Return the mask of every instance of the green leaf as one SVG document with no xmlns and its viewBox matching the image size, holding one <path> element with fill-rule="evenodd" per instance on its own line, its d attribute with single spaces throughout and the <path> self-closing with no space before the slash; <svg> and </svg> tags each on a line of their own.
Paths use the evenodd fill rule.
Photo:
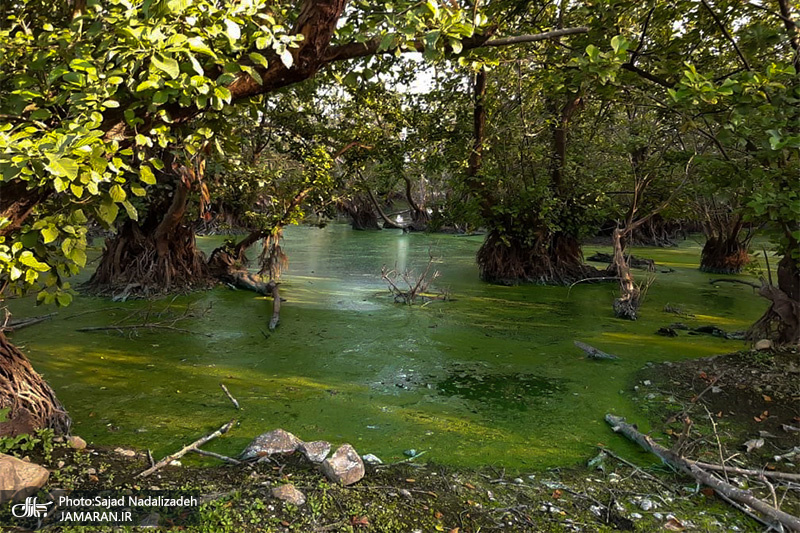
<svg viewBox="0 0 800 533">
<path fill-rule="evenodd" d="M 107 224 L 112 224 L 116 218 L 119 210 L 117 204 L 112 201 L 104 201 L 99 205 L 98 210 L 98 214 L 101 220 Z"/>
<path fill-rule="evenodd" d="M 136 209 L 128 200 L 122 202 L 122 204 L 126 210 L 127 213 L 129 217 L 130 218 L 135 221 L 138 221 L 138 213 Z"/>
<path fill-rule="evenodd" d="M 170 57 L 166 57 L 156 53 L 152 58 L 152 64 L 157 68 L 168 74 L 173 79 L 177 78 L 180 73 L 180 68 L 178 62 L 174 59 Z"/>
<path fill-rule="evenodd" d="M 264 68 L 268 68 L 268 62 L 266 58 L 262 54 L 255 52 L 249 54 L 249 58 L 256 64 L 261 66 Z"/>
<path fill-rule="evenodd" d="M 77 264 L 81 268 L 85 267 L 87 261 L 87 257 L 85 252 L 82 248 L 75 247 L 70 255 L 70 259 Z"/>
<path fill-rule="evenodd" d="M 228 37 L 231 41 L 236 41 L 240 39 L 241 35 L 241 30 L 238 24 L 228 19 L 225 19 L 224 23 L 226 27 L 226 33 Z"/>
<path fill-rule="evenodd" d="M 78 172 L 78 166 L 76 161 L 72 159 L 64 157 L 59 157 L 52 154 L 47 154 L 50 163 L 45 168 L 55 176 L 64 176 L 71 180 L 76 179 Z"/>
<path fill-rule="evenodd" d="M 54 241 L 58 237 L 59 233 L 58 229 L 53 226 L 49 226 L 41 230 L 41 234 L 43 238 L 43 243 L 47 244 Z"/>
<path fill-rule="evenodd" d="M 34 257 L 32 252 L 26 250 L 21 253 L 18 261 L 22 264 L 40 272 L 48 271 L 51 267 L 45 263 L 39 261 Z"/>
<path fill-rule="evenodd" d="M 125 192 L 119 184 L 114 184 L 111 188 L 109 192 L 111 199 L 115 202 L 121 202 L 125 201 L 126 197 L 127 197 Z"/>
<path fill-rule="evenodd" d="M 137 185 L 132 185 L 130 188 L 131 192 L 136 196 L 140 197 L 144 197 L 146 195 L 146 191 L 144 188 Z"/>
<path fill-rule="evenodd" d="M 191 51 L 198 53 L 204 54 L 216 59 L 216 55 L 211 48 L 206 45 L 200 37 L 193 37 L 188 40 L 188 44 Z"/>
<path fill-rule="evenodd" d="M 288 49 L 284 49 L 280 54 L 280 58 L 282 62 L 287 69 L 291 68 L 293 64 L 293 57 Z"/>
<path fill-rule="evenodd" d="M 68 306 L 72 301 L 72 297 L 69 293 L 63 292 L 59 292 L 56 296 L 56 300 L 58 305 L 62 307 Z"/>
<path fill-rule="evenodd" d="M 230 90 L 225 87 L 216 87 L 214 90 L 215 95 L 221 100 L 225 101 L 226 103 L 230 103 L 232 96 Z"/>
<path fill-rule="evenodd" d="M 143 182 L 150 185 L 154 185 L 156 183 L 156 179 L 150 167 L 146 165 L 142 165 L 140 168 L 139 179 Z"/>
</svg>

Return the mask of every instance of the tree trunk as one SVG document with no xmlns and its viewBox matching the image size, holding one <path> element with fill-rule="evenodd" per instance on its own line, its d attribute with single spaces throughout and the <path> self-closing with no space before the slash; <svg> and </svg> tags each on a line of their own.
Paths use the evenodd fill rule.
<svg viewBox="0 0 800 533">
<path fill-rule="evenodd" d="M 56 397 L 54 391 L 32 367 L 26 356 L 9 341 L 0 330 L 0 409 L 9 409 L 5 421 L 0 422 L 0 437 L 29 433 L 41 428 L 51 428 L 58 434 L 69 434 L 71 420 L 63 406 Z"/>
<path fill-rule="evenodd" d="M 479 266 L 481 279 L 489 282 L 505 284 L 514 284 L 522 282 L 530 282 L 559 285 L 572 283 L 582 279 L 604 276 L 602 272 L 584 263 L 579 241 L 573 236 L 563 233 L 550 233 L 542 229 L 533 244 L 526 237 L 504 234 L 496 228 L 490 232 L 477 254 L 477 261 Z"/>
<path fill-rule="evenodd" d="M 778 287 L 764 282 L 758 293 L 770 301 L 770 306 L 765 313 L 748 331 L 748 338 L 755 341 L 764 338 L 773 340 L 777 345 L 795 345 L 800 344 L 800 269 L 797 261 L 791 257 L 791 248 L 778 264 Z"/>
<path fill-rule="evenodd" d="M 619 279 L 620 292 L 620 296 L 614 300 L 613 305 L 614 312 L 617 317 L 631 320 L 636 320 L 638 310 L 640 306 L 640 291 L 636 284 L 624 255 L 623 240 L 623 230 L 617 227 L 612 234 L 614 254 L 613 264 L 614 270 Z"/>
<path fill-rule="evenodd" d="M 373 208 L 369 199 L 356 195 L 352 199 L 341 201 L 338 206 L 349 215 L 353 229 L 358 230 L 379 230 L 381 227 L 378 222 L 378 217 Z"/>
<path fill-rule="evenodd" d="M 702 251 L 700 267 L 701 271 L 710 273 L 731 274 L 738 274 L 749 261 L 748 247 L 753 234 L 749 232 L 743 236 L 743 222 L 741 215 L 724 214 L 715 214 L 711 213 L 703 225 L 703 230 L 706 237 L 706 242 Z"/>
<path fill-rule="evenodd" d="M 134 293 L 145 295 L 207 287 L 211 282 L 203 254 L 196 248 L 194 228 L 184 221 L 190 185 L 181 179 L 177 179 L 172 198 L 162 219 L 156 218 L 164 211 L 158 201 L 150 206 L 150 213 L 142 224 L 129 220 L 123 224 L 116 236 L 107 241 L 98 267 L 89 282 L 89 288 L 101 294 Z"/>
</svg>

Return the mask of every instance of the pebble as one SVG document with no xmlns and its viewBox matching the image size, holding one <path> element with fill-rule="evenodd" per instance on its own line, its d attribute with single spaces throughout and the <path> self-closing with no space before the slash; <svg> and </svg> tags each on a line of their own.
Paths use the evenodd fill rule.
<svg viewBox="0 0 800 533">
<path fill-rule="evenodd" d="M 655 507 L 654 503 L 651 500 L 645 499 L 640 502 L 639 507 L 645 512 L 650 510 L 654 508 Z"/>
<path fill-rule="evenodd" d="M 630 515 L 631 519 L 637 520 L 642 518 L 643 517 L 641 514 L 637 513 L 633 513 Z"/>
<path fill-rule="evenodd" d="M 660 521 L 663 520 L 663 516 L 661 513 L 657 512 L 656 511 L 653 515 L 653 516 L 655 519 Z"/>
<path fill-rule="evenodd" d="M 520 485 L 524 484 L 524 480 L 520 478 L 514 478 L 513 481 L 513 483 Z"/>
<path fill-rule="evenodd" d="M 644 382 L 643 380 L 643 385 L 646 386 L 651 386 L 651 384 L 652 384 L 650 380 L 645 380 Z"/>
</svg>

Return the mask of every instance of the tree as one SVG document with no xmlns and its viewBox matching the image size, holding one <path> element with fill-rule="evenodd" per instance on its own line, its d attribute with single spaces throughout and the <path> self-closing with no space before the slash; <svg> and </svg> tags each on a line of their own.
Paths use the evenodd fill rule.
<svg viewBox="0 0 800 533">
<path fill-rule="evenodd" d="M 512 16 L 519 5 L 501 2 L 487 10 L 426 3 L 348 3 L 344 0 L 301 1 L 298 5 L 260 0 L 232 3 L 209 0 L 157 0 L 132 3 L 126 0 L 81 0 L 56 6 L 37 0 L 11 0 L 0 10 L 0 45 L 5 52 L 0 59 L 0 274 L 5 292 L 39 291 L 40 302 L 70 303 L 68 276 L 85 265 L 85 229 L 90 217 L 109 228 L 119 220 L 123 222 L 116 236 L 107 246 L 94 280 L 96 288 L 122 286 L 144 291 L 184 288 L 206 283 L 208 268 L 195 246 L 193 229 L 184 218 L 194 197 L 202 209 L 206 207 L 205 161 L 231 126 L 228 119 L 237 105 L 250 105 L 255 98 L 307 80 L 328 64 L 382 54 L 422 51 L 431 59 L 479 47 L 508 45 L 586 31 L 581 28 L 521 37 L 492 39 L 502 28 L 488 23 L 487 13 Z M 0 355 L 3 367 L 13 369 L 16 355 L 4 342 Z M 16 405 L 18 389 L 0 391 L 0 406 Z M 11 371 L 24 384 L 41 378 Z M 44 409 L 59 410 L 53 397 Z M 43 414 L 38 420 L 49 424 L 50 417 Z"/>
</svg>

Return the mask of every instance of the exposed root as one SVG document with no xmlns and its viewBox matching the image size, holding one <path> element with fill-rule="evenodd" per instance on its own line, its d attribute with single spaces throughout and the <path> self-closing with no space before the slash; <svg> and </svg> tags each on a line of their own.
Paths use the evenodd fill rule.
<svg viewBox="0 0 800 533">
<path fill-rule="evenodd" d="M 26 356 L 9 341 L 0 330 L 0 409 L 9 409 L 6 420 L 0 423 L 0 437 L 32 432 L 36 429 L 45 428 L 53 429 L 57 434 L 68 434 L 71 426 L 71 419 L 51 388 L 45 381 L 32 367 Z"/>
<path fill-rule="evenodd" d="M 147 234 L 134 222 L 128 221 L 122 227 L 117 235 L 106 242 L 100 264 L 87 285 L 90 291 L 103 295 L 118 295 L 118 294 L 147 296 L 208 287 L 212 282 L 202 253 L 196 248 L 194 230 L 188 226 L 177 226 L 170 236 L 168 241 L 157 242 L 155 236 Z"/>
<path fill-rule="evenodd" d="M 582 253 L 577 239 L 564 234 L 541 233 L 532 244 L 519 237 L 501 234 L 494 229 L 487 237 L 477 254 L 477 260 L 480 270 L 481 280 L 503 284 L 514 284 L 522 282 L 529 282 L 560 285 L 567 285 L 583 279 L 604 277 L 604 272 L 583 263 Z"/>
</svg>

